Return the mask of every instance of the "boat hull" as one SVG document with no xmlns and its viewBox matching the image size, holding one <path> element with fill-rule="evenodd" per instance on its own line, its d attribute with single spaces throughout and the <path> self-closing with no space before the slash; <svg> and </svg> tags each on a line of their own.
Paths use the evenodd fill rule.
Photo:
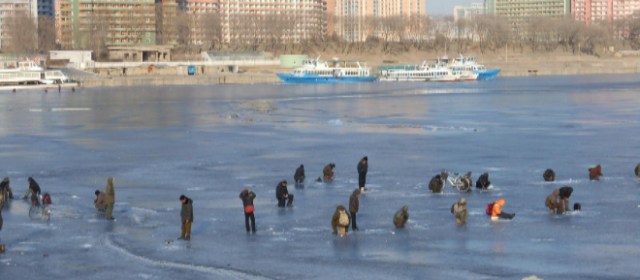
<svg viewBox="0 0 640 280">
<path fill-rule="evenodd" d="M 486 70 L 477 72 L 478 76 L 477 75 L 477 80 L 489 80 L 494 78 L 499 74 L 501 70 L 499 69 L 488 69 Z"/>
<path fill-rule="evenodd" d="M 308 75 L 301 76 L 288 73 L 276 73 L 283 83 L 291 84 L 300 83 L 351 83 L 366 82 L 372 82 L 376 80 L 376 76 L 340 77 L 330 76 Z"/>
</svg>

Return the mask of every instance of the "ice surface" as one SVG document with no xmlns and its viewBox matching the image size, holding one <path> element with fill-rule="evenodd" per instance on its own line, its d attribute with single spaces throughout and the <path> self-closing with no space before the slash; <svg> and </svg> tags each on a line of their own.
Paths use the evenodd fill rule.
<svg viewBox="0 0 640 280">
<path fill-rule="evenodd" d="M 640 79 L 635 75 L 621 76 L 597 76 L 504 78 L 478 83 L 422 84 L 383 83 L 340 85 L 277 85 L 154 87 L 86 89 L 58 94 L 35 92 L 0 93 L 0 176 L 9 176 L 18 197 L 27 189 L 26 177 L 33 176 L 53 198 L 51 221 L 28 218 L 28 202 L 15 199 L 3 214 L 5 224 L 0 236 L 8 251 L 0 256 L 0 279 L 483 279 L 632 279 L 640 275 L 639 183 L 633 173 L 640 144 Z M 361 230 L 341 239 L 331 234 L 330 218 L 338 203 L 347 206 L 349 196 L 357 184 L 356 164 L 363 155 L 369 156 L 368 191 L 361 196 L 358 224 Z M 461 174 L 472 170 L 474 179 L 488 171 L 494 189 L 462 195 L 447 187 L 444 194 L 428 194 L 429 179 L 444 169 Z M 584 211 L 556 217 L 549 216 L 543 200 L 553 189 L 567 184 L 575 187 L 571 202 L 581 202 Z M 108 176 L 115 176 L 116 195 L 115 222 L 106 221 L 93 207 L 94 189 L 103 190 Z M 183 193 L 194 199 L 195 218 L 191 242 L 177 241 L 180 225 L 178 196 Z M 257 235 L 246 234 L 239 193 L 245 186 L 255 189 Z M 491 223 L 484 213 L 485 205 L 501 196 L 507 200 L 505 211 L 518 213 L 513 221 Z M 448 209 L 461 195 L 467 199 L 470 213 L 468 225 L 457 227 Z M 295 198 L 294 208 L 277 209 L 274 186 L 285 178 Z M 394 229 L 391 216 L 404 205 L 408 205 L 410 218 L 405 230 Z M 315 182 L 325 164 L 335 162 L 336 181 L 330 184 Z M 295 188 L 291 178 L 298 164 L 305 164 L 307 179 L 303 188 Z M 588 181 L 587 168 L 602 163 L 604 176 L 600 181 Z M 543 183 L 542 174 L 547 167 L 556 170 L 558 182 Z"/>
</svg>

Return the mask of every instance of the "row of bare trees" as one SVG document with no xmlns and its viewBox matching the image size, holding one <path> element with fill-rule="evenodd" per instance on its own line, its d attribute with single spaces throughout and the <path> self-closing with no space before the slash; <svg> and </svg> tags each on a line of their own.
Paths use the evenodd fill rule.
<svg viewBox="0 0 640 280">
<path fill-rule="evenodd" d="M 128 44 L 142 44 L 152 31 L 156 44 L 174 44 L 177 50 L 185 52 L 197 52 L 205 50 L 261 50 L 279 53 L 323 51 L 329 49 L 344 53 L 374 51 L 392 54 L 416 50 L 447 51 L 465 53 L 470 51 L 493 52 L 508 48 L 516 51 L 538 53 L 560 50 L 576 54 L 600 55 L 609 47 L 640 49 L 640 14 L 612 23 L 592 23 L 588 25 L 569 18 L 532 17 L 518 22 L 510 22 L 506 19 L 491 15 L 481 15 L 474 18 L 455 22 L 451 17 L 434 18 L 426 17 L 348 18 L 335 18 L 335 32 L 327 36 L 316 34 L 300 18 L 258 14 L 235 15 L 231 17 L 216 13 L 194 15 L 179 11 L 167 17 L 157 16 L 155 26 L 150 32 L 147 25 L 123 27 L 114 25 L 114 20 L 107 13 L 94 15 L 74 40 L 79 42 L 74 48 L 93 50 L 98 58 L 105 58 L 114 36 L 125 37 Z M 2 42 L 3 51 L 17 53 L 42 53 L 62 47 L 57 43 L 54 18 L 40 16 L 37 20 L 26 14 L 18 14 L 5 19 Z"/>
</svg>

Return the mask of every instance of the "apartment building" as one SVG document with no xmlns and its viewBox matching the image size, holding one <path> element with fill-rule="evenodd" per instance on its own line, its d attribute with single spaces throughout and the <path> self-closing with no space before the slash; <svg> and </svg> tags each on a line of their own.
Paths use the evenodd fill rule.
<svg viewBox="0 0 640 280">
<path fill-rule="evenodd" d="M 54 6 L 55 4 L 55 0 L 37 0 L 38 17 L 39 16 L 46 16 L 51 17 L 53 18 L 55 14 Z"/>
<path fill-rule="evenodd" d="M 486 0 L 486 10 L 487 14 L 494 14 L 506 18 L 514 28 L 522 24 L 532 17 L 560 17 L 569 16 L 571 13 L 571 9 L 570 0 Z"/>
<path fill-rule="evenodd" d="M 156 9 L 155 0 L 57 0 L 59 9 L 56 13 L 60 31 L 59 42 L 63 48 L 85 48 L 97 39 L 103 40 L 107 46 L 118 46 L 151 45 L 156 44 Z"/>
<path fill-rule="evenodd" d="M 485 13 L 485 8 L 484 3 L 469 3 L 471 4 L 458 5 L 454 6 L 453 11 L 454 22 L 458 22 L 461 19 L 470 19 L 474 17 L 474 16 L 481 15 Z"/>
<path fill-rule="evenodd" d="M 424 17 L 426 10 L 426 0 L 328 0 L 327 12 L 333 20 L 330 24 L 331 28 L 328 29 L 328 32 L 337 34 L 347 41 L 354 42 L 365 41 L 368 36 L 374 34 L 376 30 L 367 27 L 366 22 L 367 19 L 378 19 L 392 17 L 401 17 L 407 19 L 411 18 Z"/>
<path fill-rule="evenodd" d="M 37 24 L 37 17 L 38 13 L 37 6 L 37 0 L 4 0 L 0 2 L 0 50 L 7 39 L 6 30 L 7 27 L 6 22 L 9 17 L 16 15 L 22 15 L 27 14 L 31 16 Z"/>
<path fill-rule="evenodd" d="M 640 10 L 640 0 L 572 0 L 571 5 L 571 14 L 574 19 L 589 24 L 596 22 L 602 22 L 611 23 L 617 20 L 623 19 Z"/>
</svg>

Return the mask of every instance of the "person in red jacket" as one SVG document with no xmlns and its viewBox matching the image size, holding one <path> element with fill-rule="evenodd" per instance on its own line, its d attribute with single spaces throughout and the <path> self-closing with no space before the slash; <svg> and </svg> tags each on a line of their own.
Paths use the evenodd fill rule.
<svg viewBox="0 0 640 280">
<path fill-rule="evenodd" d="M 253 201 L 256 196 L 256 194 L 248 188 L 246 188 L 240 193 L 239 198 L 243 201 L 245 220 L 246 231 L 255 233 L 256 231 L 254 211 L 254 206 Z"/>
</svg>

